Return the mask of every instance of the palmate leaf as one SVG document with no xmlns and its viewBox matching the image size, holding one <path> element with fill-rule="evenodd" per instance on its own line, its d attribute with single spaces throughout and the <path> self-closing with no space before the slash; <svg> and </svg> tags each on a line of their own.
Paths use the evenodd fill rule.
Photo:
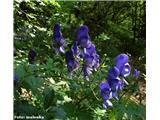
<svg viewBox="0 0 160 120">
<path fill-rule="evenodd" d="M 16 68 L 15 72 L 19 77 L 21 81 L 21 77 L 22 79 L 26 74 L 26 73 L 25 69 L 23 65 L 18 65 Z"/>
<path fill-rule="evenodd" d="M 67 114 L 67 117 L 70 118 L 75 117 L 76 108 L 74 104 L 71 102 L 67 103 L 64 103 L 63 108 Z"/>
<path fill-rule="evenodd" d="M 52 88 L 48 88 L 44 91 L 43 95 L 44 93 L 44 100 L 43 105 L 44 103 L 44 108 L 47 109 L 47 108 L 56 104 L 56 99 L 55 92 Z"/>
<path fill-rule="evenodd" d="M 40 90 L 42 86 L 44 81 L 41 79 L 37 77 L 33 76 L 30 76 L 26 77 L 23 81 L 23 87 L 27 89 L 27 90 L 31 90 L 34 95 L 39 95 L 42 94 L 38 91 Z"/>
</svg>

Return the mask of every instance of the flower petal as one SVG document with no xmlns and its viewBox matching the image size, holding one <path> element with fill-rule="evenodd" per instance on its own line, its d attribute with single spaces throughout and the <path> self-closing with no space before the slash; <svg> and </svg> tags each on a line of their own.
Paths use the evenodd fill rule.
<svg viewBox="0 0 160 120">
<path fill-rule="evenodd" d="M 129 59 L 128 55 L 121 53 L 123 54 L 118 55 L 115 60 L 116 64 L 116 66 L 121 72 L 122 67 L 126 62 L 127 64 Z"/>
<path fill-rule="evenodd" d="M 131 65 L 130 67 L 129 63 L 127 63 L 123 65 L 122 68 L 121 73 L 120 74 L 124 77 L 126 77 L 130 75 L 131 69 Z"/>
</svg>

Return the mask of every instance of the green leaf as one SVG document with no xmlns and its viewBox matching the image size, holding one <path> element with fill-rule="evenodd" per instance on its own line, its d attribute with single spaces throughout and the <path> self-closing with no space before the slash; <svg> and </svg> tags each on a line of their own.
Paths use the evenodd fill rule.
<svg viewBox="0 0 160 120">
<path fill-rule="evenodd" d="M 51 88 L 49 88 L 45 90 L 44 93 L 44 108 L 47 109 L 47 108 L 56 104 L 56 100 L 55 91 Z"/>
<path fill-rule="evenodd" d="M 23 78 L 25 76 L 26 72 L 23 66 L 24 65 L 20 65 L 16 67 L 15 73 L 21 78 Z"/>
</svg>

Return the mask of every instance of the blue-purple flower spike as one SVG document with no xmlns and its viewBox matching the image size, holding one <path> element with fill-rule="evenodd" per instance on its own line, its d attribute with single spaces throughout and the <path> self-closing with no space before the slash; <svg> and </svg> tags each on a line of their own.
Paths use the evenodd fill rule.
<svg viewBox="0 0 160 120">
<path fill-rule="evenodd" d="M 129 76 L 131 71 L 131 67 L 128 62 L 129 62 L 129 57 L 125 54 L 121 54 L 117 56 L 115 60 L 116 66 L 115 66 L 109 70 L 108 76 L 106 82 L 107 83 L 101 83 L 100 88 L 101 89 L 101 94 L 102 96 L 104 100 L 104 105 L 103 103 L 104 108 L 107 108 L 112 106 L 112 104 L 108 99 L 104 99 L 105 98 L 106 98 L 108 97 L 103 94 L 102 93 L 106 93 L 110 92 L 110 97 L 110 98 L 114 98 L 118 100 L 119 100 L 118 93 L 118 91 L 123 89 L 125 85 L 128 85 L 128 83 L 124 78 L 128 77 Z M 136 69 L 135 71 L 135 75 L 136 77 L 139 73 Z M 101 88 L 105 88 L 105 85 L 107 89 L 103 89 Z M 110 91 L 109 90 L 110 88 Z"/>
<path fill-rule="evenodd" d="M 72 77 L 72 73 L 78 68 L 79 68 L 79 64 L 77 60 L 75 58 L 72 50 L 68 51 L 66 53 L 66 58 L 67 66 L 70 76 L 71 77 Z"/>
<path fill-rule="evenodd" d="M 53 31 L 53 48 L 56 53 L 57 54 L 66 52 L 65 51 L 66 41 L 63 36 L 61 32 L 61 28 L 60 24 L 55 24 Z"/>
<path fill-rule="evenodd" d="M 84 26 L 79 27 L 77 31 L 77 45 L 78 43 L 81 47 L 81 55 L 83 58 L 84 62 L 83 69 L 84 77 L 88 80 L 89 80 L 89 76 L 91 75 L 93 70 L 95 70 L 96 71 L 99 66 L 99 56 L 96 52 L 96 48 L 94 44 L 92 43 L 88 32 L 89 32 L 89 30 L 87 26 L 86 25 L 82 25 Z M 74 51 L 76 51 L 75 49 Z"/>
</svg>

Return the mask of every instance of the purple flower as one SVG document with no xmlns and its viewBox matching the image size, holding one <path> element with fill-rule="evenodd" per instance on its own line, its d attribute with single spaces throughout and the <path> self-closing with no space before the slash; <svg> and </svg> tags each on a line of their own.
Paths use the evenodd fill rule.
<svg viewBox="0 0 160 120">
<path fill-rule="evenodd" d="M 134 71 L 134 77 L 137 78 L 139 77 L 140 73 L 140 71 L 136 69 Z"/>
<path fill-rule="evenodd" d="M 97 69 L 99 66 L 99 56 L 96 52 L 96 48 L 94 44 L 91 41 L 89 34 L 88 35 L 89 30 L 87 26 L 86 25 L 82 25 L 84 26 L 79 27 L 77 31 L 77 41 L 74 45 L 72 49 L 74 54 L 77 54 L 77 50 L 79 54 L 80 52 L 79 56 L 81 56 L 82 57 L 84 62 L 83 66 L 82 70 L 83 68 L 84 75 L 86 79 L 90 79 L 88 78 L 92 73 L 92 71 Z M 81 48 L 80 50 L 76 48 L 78 48 L 78 45 L 82 46 L 79 48 Z"/>
<path fill-rule="evenodd" d="M 86 48 L 90 47 L 91 43 L 89 35 L 84 35 L 86 36 L 81 37 L 79 41 L 79 43 L 82 48 Z"/>
<path fill-rule="evenodd" d="M 94 64 L 94 57 L 89 55 L 85 55 L 84 57 L 85 65 L 90 66 L 88 67 L 92 67 Z"/>
<path fill-rule="evenodd" d="M 126 63 L 128 63 L 129 59 L 128 55 L 124 54 L 122 54 L 118 55 L 115 59 L 115 60 L 117 68 L 122 69 L 123 65 Z"/>
<path fill-rule="evenodd" d="M 85 26 L 81 26 L 78 30 L 77 33 L 79 34 L 77 35 L 78 37 L 77 36 L 78 42 L 82 48 L 86 48 L 90 47 L 91 43 L 89 34 L 88 33 L 88 27 L 84 25 Z"/>
<path fill-rule="evenodd" d="M 118 68 L 116 67 L 114 67 L 109 70 L 108 79 L 116 79 L 120 74 L 120 72 Z"/>
<path fill-rule="evenodd" d="M 101 82 L 100 87 L 100 91 L 102 98 L 103 96 L 104 104 L 103 105 L 106 110 L 108 107 L 112 107 L 113 106 L 111 102 L 108 100 L 112 98 L 112 95 L 110 85 L 109 86 L 108 82 Z"/>
<path fill-rule="evenodd" d="M 129 63 L 125 63 L 127 64 L 124 64 L 121 70 L 121 75 L 124 77 L 126 77 L 130 75 L 131 69 L 131 65 L 130 67 Z"/>
<path fill-rule="evenodd" d="M 66 58 L 67 66 L 69 73 L 71 73 L 76 70 L 79 66 L 78 60 L 77 62 L 75 58 L 74 59 L 73 51 L 71 50 L 69 51 L 67 51 L 66 54 Z"/>
<path fill-rule="evenodd" d="M 86 48 L 83 49 L 83 54 L 91 55 L 95 55 L 96 53 L 96 49 L 94 44 L 91 44 L 90 47 Z"/>
<path fill-rule="evenodd" d="M 120 78 L 116 78 L 114 79 L 108 79 L 108 82 L 111 88 L 112 96 L 113 97 L 117 99 L 118 101 L 118 91 L 123 89 L 124 85 L 123 79 L 122 81 Z"/>
<path fill-rule="evenodd" d="M 28 55 L 29 63 L 33 63 L 37 54 L 34 48 L 31 48 L 29 51 Z"/>
<path fill-rule="evenodd" d="M 61 32 L 61 29 L 60 24 L 55 24 L 53 32 L 55 33 L 53 35 L 54 49 L 57 54 L 62 53 L 66 52 L 65 51 L 64 46 L 65 48 L 66 42 Z"/>
<path fill-rule="evenodd" d="M 111 89 L 109 83 L 105 81 L 106 82 L 101 82 L 100 87 L 101 92 L 101 96 L 102 96 L 104 100 L 107 100 L 111 98 Z"/>
<path fill-rule="evenodd" d="M 85 78 L 86 76 L 90 76 L 91 75 L 93 70 L 96 70 L 99 66 L 99 57 L 96 53 L 95 56 L 90 55 L 86 54 L 85 54 L 83 58 L 84 58 L 84 64 L 83 69 Z"/>
<path fill-rule="evenodd" d="M 121 54 L 117 56 L 115 60 L 116 64 L 116 66 L 115 66 L 109 70 L 109 71 L 106 83 L 101 83 L 102 85 L 101 90 L 102 91 L 102 88 L 106 88 L 105 87 L 110 89 L 110 91 L 108 90 L 110 93 L 106 94 L 110 96 L 111 97 L 106 96 L 104 94 L 102 95 L 102 92 L 101 95 L 103 96 L 103 98 L 104 100 L 104 95 L 105 97 L 106 98 L 103 105 L 105 109 L 106 108 L 113 106 L 112 105 L 112 104 L 109 100 L 109 98 L 116 98 L 117 100 L 119 99 L 118 94 L 119 90 L 122 90 L 126 84 L 127 86 L 128 84 L 128 82 L 123 78 L 128 76 L 130 75 L 131 67 L 128 62 L 129 61 L 129 57 L 125 54 Z M 136 70 L 136 75 L 138 75 L 138 73 Z M 105 91 L 107 91 L 106 89 Z"/>
<path fill-rule="evenodd" d="M 130 65 L 128 63 L 129 59 L 128 55 L 124 54 L 121 54 L 117 56 L 115 60 L 116 62 L 116 67 L 119 69 L 120 73 L 121 76 L 126 77 L 130 75 L 131 69 Z"/>
</svg>

